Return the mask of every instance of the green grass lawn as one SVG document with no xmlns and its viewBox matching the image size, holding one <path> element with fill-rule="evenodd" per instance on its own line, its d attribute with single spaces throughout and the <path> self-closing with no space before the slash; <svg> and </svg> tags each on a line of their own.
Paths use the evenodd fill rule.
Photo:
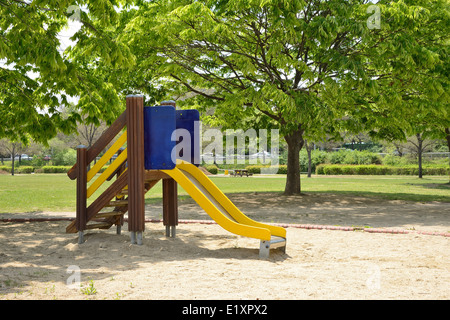
<svg viewBox="0 0 450 320">
<path fill-rule="evenodd" d="M 431 201 L 439 201 L 450 202 L 450 187 L 447 176 L 432 176 L 421 179 L 408 176 L 347 176 L 337 177 L 317 176 L 310 178 L 301 176 L 302 191 L 306 193 L 336 193 L 375 197 L 426 202 Z M 64 174 L 35 174 L 31 175 L 0 175 L 0 213 L 12 213 L 42 211 L 75 211 L 75 202 L 76 182 L 71 180 Z M 283 192 L 285 184 L 285 176 L 281 175 L 267 177 L 211 177 L 214 182 L 225 193 L 260 192 Z M 159 182 L 146 196 L 146 201 L 150 203 L 161 197 L 161 186 Z M 181 188 L 179 188 L 179 195 L 184 197 L 188 194 Z M 93 195 L 99 195 L 107 186 L 104 186 Z"/>
</svg>

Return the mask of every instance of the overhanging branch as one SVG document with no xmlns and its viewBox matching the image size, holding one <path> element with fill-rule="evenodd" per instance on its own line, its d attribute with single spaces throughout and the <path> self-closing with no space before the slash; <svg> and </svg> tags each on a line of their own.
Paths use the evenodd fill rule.
<svg viewBox="0 0 450 320">
<path fill-rule="evenodd" d="M 181 78 L 180 78 L 175 75 L 171 73 L 170 76 L 177 80 L 178 81 L 182 84 L 188 89 L 192 92 L 193 92 L 208 98 L 220 101 L 224 101 L 225 99 L 221 97 L 219 97 L 212 95 L 206 93 L 200 90 L 194 88 L 186 82 L 181 80 Z"/>
</svg>

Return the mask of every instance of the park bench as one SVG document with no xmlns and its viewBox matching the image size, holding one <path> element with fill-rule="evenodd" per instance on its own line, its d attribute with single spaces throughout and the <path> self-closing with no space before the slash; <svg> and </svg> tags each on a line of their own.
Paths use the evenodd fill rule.
<svg viewBox="0 0 450 320">
<path fill-rule="evenodd" d="M 230 170 L 230 175 L 243 177 L 245 174 L 248 178 L 248 176 L 252 176 L 253 174 L 254 173 L 249 173 L 248 170 L 244 169 L 233 169 L 235 170 Z"/>
</svg>

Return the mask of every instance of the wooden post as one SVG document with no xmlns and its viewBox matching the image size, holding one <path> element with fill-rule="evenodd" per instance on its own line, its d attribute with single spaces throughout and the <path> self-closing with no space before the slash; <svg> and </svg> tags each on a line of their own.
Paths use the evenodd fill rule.
<svg viewBox="0 0 450 320">
<path fill-rule="evenodd" d="M 142 233 L 145 229 L 145 219 L 144 180 L 145 174 L 144 159 L 144 132 L 143 109 L 144 105 L 143 96 L 131 95 L 126 97 L 127 125 L 127 139 L 128 189 L 128 228 L 131 233 L 131 243 L 142 244 Z"/>
<path fill-rule="evenodd" d="M 166 226 L 166 236 L 171 237 L 175 237 L 176 229 L 177 224 L 178 226 L 178 214 L 177 191 L 177 184 L 175 180 L 171 178 L 167 179 L 163 179 L 163 225 Z"/>
<path fill-rule="evenodd" d="M 77 189 L 76 212 L 76 227 L 79 233 L 79 238 L 78 243 L 80 244 L 84 242 L 83 233 L 86 228 L 87 220 L 87 148 L 83 145 L 79 145 L 77 148 Z"/>
<path fill-rule="evenodd" d="M 166 226 L 166 236 L 171 237 L 175 237 L 176 231 L 176 227 L 178 224 L 178 214 L 177 191 L 177 184 L 175 180 L 171 178 L 167 179 L 163 179 L 163 225 Z M 172 106 L 176 108 L 176 101 L 171 100 L 161 102 L 161 105 L 168 105 Z"/>
<path fill-rule="evenodd" d="M 161 106 L 169 105 L 174 107 L 175 109 L 176 107 L 176 102 L 173 100 L 166 100 L 161 102 Z"/>
</svg>

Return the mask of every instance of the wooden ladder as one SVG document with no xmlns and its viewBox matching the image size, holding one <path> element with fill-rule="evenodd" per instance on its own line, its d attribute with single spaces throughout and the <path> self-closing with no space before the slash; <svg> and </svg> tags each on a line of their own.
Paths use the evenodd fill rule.
<svg viewBox="0 0 450 320">
<path fill-rule="evenodd" d="M 114 225 L 122 225 L 123 221 L 123 215 L 128 211 L 128 202 L 127 197 L 123 194 L 127 184 L 127 175 L 125 171 L 119 178 L 115 181 L 96 199 L 86 208 L 86 229 L 93 229 L 98 228 L 103 229 L 107 229 Z M 76 233 L 78 231 L 77 224 L 78 222 L 76 218 L 66 229 L 66 233 Z M 108 211 L 101 211 L 105 209 Z"/>
<path fill-rule="evenodd" d="M 128 199 L 127 176 L 127 170 L 121 175 L 120 175 L 114 183 L 107 189 L 87 208 L 86 229 L 108 229 L 115 225 L 119 228 L 123 223 L 124 214 L 128 211 Z M 157 175 L 156 177 L 154 172 L 149 172 L 150 176 L 149 178 L 145 180 L 145 188 L 144 192 L 146 193 L 162 179 L 163 175 Z M 74 233 L 78 232 L 76 219 L 69 224 L 65 231 L 68 233 Z"/>
<path fill-rule="evenodd" d="M 70 179 L 77 180 L 77 217 L 66 229 L 66 233 L 74 233 L 88 229 L 107 229 L 114 225 L 121 226 L 123 223 L 123 215 L 128 211 L 128 205 L 127 196 L 123 194 L 127 184 L 127 171 L 126 167 L 127 157 L 127 152 L 122 147 L 126 142 L 127 132 L 123 130 L 126 125 L 127 115 L 126 110 L 118 118 L 89 149 L 83 146 L 77 147 L 77 162 L 67 173 Z M 112 179 L 117 176 L 117 179 L 87 207 L 87 201 L 104 182 Z M 119 137 L 116 141 L 94 165 L 94 161 L 105 148 L 112 142 L 115 137 Z M 99 175 L 97 175 L 103 167 L 109 161 L 113 162 Z M 93 181 L 88 188 L 88 183 L 91 179 Z M 88 167 L 92 164 L 93 165 L 88 172 Z M 113 158 L 117 154 L 117 158 Z"/>
<path fill-rule="evenodd" d="M 134 236 L 141 237 L 145 226 L 145 195 L 159 180 L 164 179 L 163 188 L 163 202 L 168 204 L 163 206 L 164 217 L 174 218 L 165 220 L 164 225 L 177 225 L 176 184 L 167 182 L 171 177 L 159 170 L 145 170 L 144 161 L 144 137 L 143 96 L 127 96 L 126 109 L 90 148 L 83 146 L 77 146 L 77 162 L 67 173 L 70 179 L 76 180 L 77 191 L 76 210 L 76 219 L 69 224 L 66 229 L 67 233 L 79 233 L 79 243 L 83 243 L 83 231 L 90 229 L 107 229 L 114 225 L 118 226 L 118 233 L 124 221 L 124 214 L 128 212 L 128 227 L 133 244 Z M 110 181 L 115 177 L 116 179 L 98 196 L 99 188 L 106 185 L 105 181 Z M 98 159 L 101 153 L 104 154 Z M 104 166 L 109 162 L 109 166 Z"/>
</svg>

